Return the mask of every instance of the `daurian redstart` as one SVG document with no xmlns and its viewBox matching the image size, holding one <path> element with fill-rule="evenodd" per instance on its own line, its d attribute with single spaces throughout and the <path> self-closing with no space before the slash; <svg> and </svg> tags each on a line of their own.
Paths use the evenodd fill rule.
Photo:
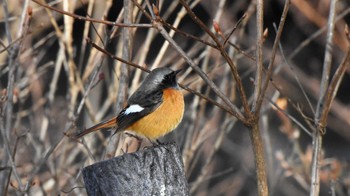
<svg viewBox="0 0 350 196">
<path fill-rule="evenodd" d="M 175 129 L 182 119 L 184 111 L 184 100 L 183 95 L 180 90 L 175 76 L 181 71 L 174 71 L 166 67 L 161 68 L 157 68 L 151 71 L 149 75 L 145 78 L 141 85 L 131 96 L 128 100 L 127 105 L 119 114 L 118 116 L 95 125 L 75 135 L 75 138 L 79 138 L 89 133 L 102 129 L 114 129 L 115 133 L 120 132 L 125 130 L 136 134 L 136 136 L 143 136 L 152 141 L 154 141 Z"/>
</svg>

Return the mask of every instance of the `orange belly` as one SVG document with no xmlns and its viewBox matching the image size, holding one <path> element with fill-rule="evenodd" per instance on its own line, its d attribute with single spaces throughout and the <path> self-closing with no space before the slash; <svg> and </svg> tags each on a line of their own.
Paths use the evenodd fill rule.
<svg viewBox="0 0 350 196">
<path fill-rule="evenodd" d="M 178 126 L 182 119 L 184 111 L 184 99 L 182 93 L 178 90 L 170 88 L 163 90 L 163 101 L 161 105 L 154 111 L 146 116 L 142 118 L 127 128 L 126 130 L 135 132 L 136 134 L 144 136 L 151 140 L 155 140 L 164 135 L 170 132 Z"/>
</svg>

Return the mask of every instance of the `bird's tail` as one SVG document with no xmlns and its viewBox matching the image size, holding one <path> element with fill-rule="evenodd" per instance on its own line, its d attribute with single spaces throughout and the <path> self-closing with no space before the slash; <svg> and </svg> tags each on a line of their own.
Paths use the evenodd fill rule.
<svg viewBox="0 0 350 196">
<path fill-rule="evenodd" d="M 99 123 L 75 135 L 74 136 L 75 139 L 77 139 L 85 135 L 98 130 L 103 129 L 112 128 L 117 126 L 117 119 L 118 118 L 114 117 L 113 118 Z"/>
</svg>

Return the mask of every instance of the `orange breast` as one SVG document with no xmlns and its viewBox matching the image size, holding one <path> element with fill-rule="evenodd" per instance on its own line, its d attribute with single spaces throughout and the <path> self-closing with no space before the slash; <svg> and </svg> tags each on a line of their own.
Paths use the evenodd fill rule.
<svg viewBox="0 0 350 196">
<path fill-rule="evenodd" d="M 178 90 L 170 88 L 163 90 L 163 101 L 161 105 L 153 112 L 142 118 L 127 128 L 126 130 L 131 131 L 144 136 L 151 140 L 155 140 L 164 135 L 170 132 L 178 126 L 182 119 L 184 111 L 184 99 L 182 93 Z"/>
</svg>

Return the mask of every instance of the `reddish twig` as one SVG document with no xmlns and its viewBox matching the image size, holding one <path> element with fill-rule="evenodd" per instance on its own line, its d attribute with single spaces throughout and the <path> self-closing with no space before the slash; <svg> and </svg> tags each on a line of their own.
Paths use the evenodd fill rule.
<svg viewBox="0 0 350 196">
<path fill-rule="evenodd" d="M 225 39 L 223 43 L 223 46 L 224 48 L 229 39 L 231 37 L 235 30 L 236 30 L 243 20 L 244 19 L 246 18 L 246 14 L 244 14 L 237 22 L 236 24 L 229 34 Z"/>
<path fill-rule="evenodd" d="M 280 21 L 276 36 L 272 50 L 272 53 L 269 64 L 265 79 L 260 96 L 257 101 L 256 106 L 256 114 L 257 116 L 259 112 L 262 105 L 263 100 L 266 93 L 267 88 L 269 84 L 269 82 L 273 72 L 274 64 L 275 59 L 277 50 L 278 50 L 280 38 L 281 38 L 282 32 L 285 22 L 289 8 L 291 2 L 289 1 L 291 0 L 286 0 L 285 3 L 282 15 Z M 257 58 L 258 60 L 259 62 L 259 58 Z"/>
</svg>

